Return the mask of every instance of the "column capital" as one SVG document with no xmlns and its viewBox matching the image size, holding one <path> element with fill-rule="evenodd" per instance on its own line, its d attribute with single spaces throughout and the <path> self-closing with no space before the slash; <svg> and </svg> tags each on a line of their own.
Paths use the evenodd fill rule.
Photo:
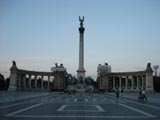
<svg viewBox="0 0 160 120">
<path fill-rule="evenodd" d="M 79 31 L 80 33 L 84 33 L 85 29 L 84 27 L 79 27 Z"/>
</svg>

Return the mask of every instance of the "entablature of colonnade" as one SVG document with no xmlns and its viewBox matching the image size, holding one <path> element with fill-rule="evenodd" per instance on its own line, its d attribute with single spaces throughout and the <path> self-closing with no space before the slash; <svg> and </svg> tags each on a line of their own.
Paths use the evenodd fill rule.
<svg viewBox="0 0 160 120">
<path fill-rule="evenodd" d="M 118 72 L 106 73 L 107 76 L 113 76 L 111 77 L 118 76 L 137 76 L 146 75 L 146 71 L 138 71 L 134 72 Z"/>
<path fill-rule="evenodd" d="M 68 73 L 66 71 L 62 71 L 48 72 L 36 71 L 32 71 L 20 69 L 17 69 L 17 74 L 22 74 L 29 75 L 42 76 L 52 76 L 61 75 L 65 75 Z"/>
<path fill-rule="evenodd" d="M 63 69 L 59 67 L 57 68 L 56 66 L 56 71 L 49 72 L 35 71 L 26 70 L 22 69 L 18 69 L 17 65 L 16 67 L 16 63 L 14 60 L 12 66 L 10 69 L 10 71 L 17 74 L 31 75 L 40 76 L 38 75 L 43 76 L 51 76 L 62 75 L 66 75 L 67 74 L 66 69 L 65 69 L 61 70 Z"/>
<path fill-rule="evenodd" d="M 116 76 L 114 77 L 121 76 L 135 76 L 148 75 L 152 76 L 153 71 L 151 67 L 151 63 L 148 63 L 146 69 L 142 71 L 138 71 L 128 72 L 106 72 L 108 71 L 101 72 L 98 74 L 102 77 L 103 76 L 114 76 L 112 77 Z"/>
</svg>

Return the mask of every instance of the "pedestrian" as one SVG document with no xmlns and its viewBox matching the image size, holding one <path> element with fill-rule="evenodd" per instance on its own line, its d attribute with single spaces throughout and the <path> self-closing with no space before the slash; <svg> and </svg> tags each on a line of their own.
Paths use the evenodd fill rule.
<svg viewBox="0 0 160 120">
<path fill-rule="evenodd" d="M 143 100 L 142 91 L 140 87 L 139 90 L 139 94 L 138 99 L 139 101 Z"/>
<path fill-rule="evenodd" d="M 145 89 L 143 89 L 142 94 L 143 100 L 147 101 L 147 99 Z"/>
<path fill-rule="evenodd" d="M 140 87 L 139 92 L 139 96 L 141 99 L 142 95 L 142 91 Z"/>
<path fill-rule="evenodd" d="M 116 93 L 116 97 L 119 98 L 119 89 L 117 87 Z"/>
</svg>

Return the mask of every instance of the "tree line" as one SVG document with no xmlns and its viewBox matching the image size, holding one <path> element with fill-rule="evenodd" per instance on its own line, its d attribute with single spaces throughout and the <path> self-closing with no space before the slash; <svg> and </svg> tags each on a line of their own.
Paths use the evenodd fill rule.
<svg viewBox="0 0 160 120">
<path fill-rule="evenodd" d="M 153 79 L 153 83 L 154 89 L 156 92 L 160 92 L 160 76 L 154 76 Z"/>
<path fill-rule="evenodd" d="M 7 78 L 6 80 L 2 74 L 0 74 L 0 90 L 8 90 L 9 86 L 9 80 L 11 79 Z"/>
</svg>

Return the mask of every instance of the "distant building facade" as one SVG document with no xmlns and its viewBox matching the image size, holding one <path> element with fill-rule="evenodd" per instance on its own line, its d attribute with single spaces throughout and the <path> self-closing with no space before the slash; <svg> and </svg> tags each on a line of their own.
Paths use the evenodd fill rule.
<svg viewBox="0 0 160 120">
<path fill-rule="evenodd" d="M 28 91 L 49 90 L 53 89 L 51 90 L 61 91 L 65 89 L 66 87 L 65 81 L 66 81 L 65 77 L 67 73 L 66 70 L 67 69 L 63 67 L 63 65 L 62 63 L 59 67 L 58 65 L 54 67 L 50 68 L 52 69 L 52 72 L 48 72 L 32 71 L 20 69 L 19 70 L 15 62 L 14 60 L 11 68 L 10 69 L 10 80 L 9 91 Z M 44 79 L 45 78 L 47 79 Z"/>
<path fill-rule="evenodd" d="M 138 91 L 140 89 L 146 89 L 146 91 L 153 91 L 153 71 L 149 62 L 147 65 L 147 66 L 146 70 L 142 71 L 128 72 L 111 72 L 111 66 L 106 63 L 105 65 L 101 65 L 99 64 L 97 68 L 97 77 L 98 89 L 103 91 L 105 90 L 112 91 L 116 91 L 114 90 L 118 89 L 126 91 Z"/>
</svg>

